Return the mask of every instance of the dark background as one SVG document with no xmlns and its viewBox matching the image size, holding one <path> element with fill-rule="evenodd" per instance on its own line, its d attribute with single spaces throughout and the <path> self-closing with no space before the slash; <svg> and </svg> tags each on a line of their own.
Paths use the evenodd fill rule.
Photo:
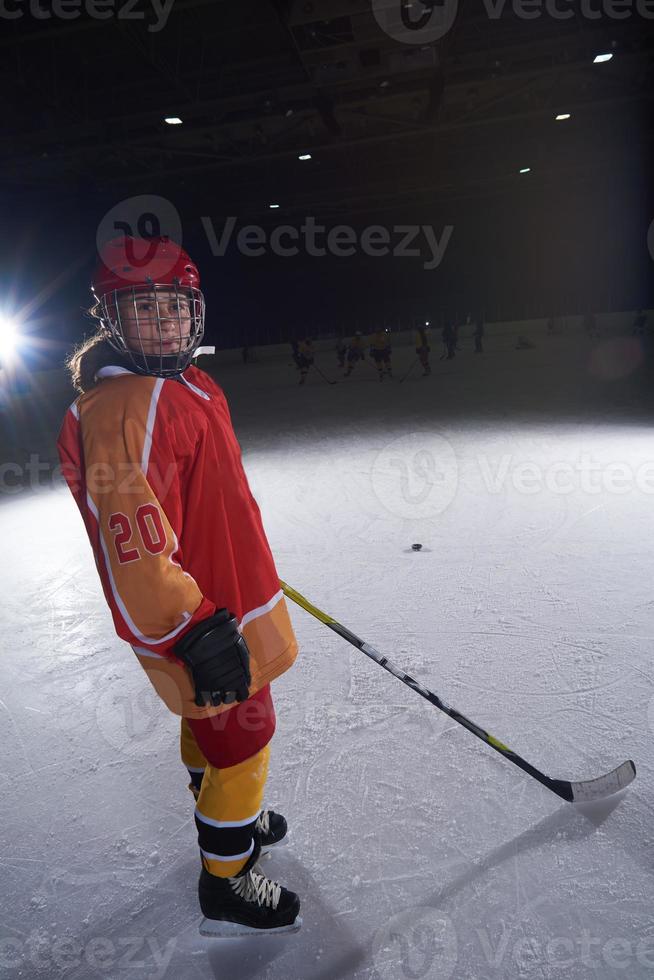
<svg viewBox="0 0 654 980">
<path fill-rule="evenodd" d="M 627 19 L 587 19 L 572 3 L 573 18 L 522 20 L 506 8 L 500 20 L 489 20 L 482 3 L 461 2 L 453 28 L 442 39 L 424 46 L 402 44 L 382 32 L 367 2 L 232 3 L 177 0 L 165 28 L 153 34 L 151 7 L 140 4 L 145 20 L 34 20 L 26 6 L 21 19 L 1 21 L 0 70 L 5 135 L 0 158 L 2 309 L 20 313 L 45 362 L 59 363 L 72 342 L 93 328 L 84 316 L 99 224 L 117 203 L 139 195 L 162 195 L 181 217 L 184 245 L 200 267 L 208 303 L 207 342 L 227 347 L 278 341 L 308 331 L 314 335 L 410 324 L 415 319 L 484 314 L 492 320 L 632 309 L 654 305 L 648 230 L 652 217 L 652 25 L 634 10 Z M 432 224 L 439 239 L 445 224 L 455 228 L 441 266 L 426 272 L 423 258 L 244 257 L 233 248 L 222 258 L 212 256 L 200 218 L 209 215 L 218 231 L 231 214 L 243 225 L 301 224 L 307 215 L 328 226 Z M 592 58 L 605 50 L 615 55 L 607 64 L 593 65 Z M 181 116 L 183 126 L 165 126 L 164 115 Z M 555 114 L 572 112 L 570 121 L 554 122 Z M 313 153 L 310 163 L 297 161 L 301 152 Z"/>
</svg>

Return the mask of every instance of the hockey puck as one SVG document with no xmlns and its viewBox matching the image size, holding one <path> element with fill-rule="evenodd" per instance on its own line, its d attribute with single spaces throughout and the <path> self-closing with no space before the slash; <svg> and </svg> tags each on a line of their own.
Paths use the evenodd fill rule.
<svg viewBox="0 0 654 980">
<path fill-rule="evenodd" d="M 413 551 L 420 551 L 422 548 L 422 544 L 420 543 L 413 543 L 411 547 Z"/>
</svg>

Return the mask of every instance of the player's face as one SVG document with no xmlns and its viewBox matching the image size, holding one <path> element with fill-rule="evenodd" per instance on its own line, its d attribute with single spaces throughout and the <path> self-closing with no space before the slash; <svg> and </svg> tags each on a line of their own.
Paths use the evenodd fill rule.
<svg viewBox="0 0 654 980">
<path fill-rule="evenodd" d="M 155 293 L 155 289 L 136 292 L 132 295 L 119 297 L 118 303 L 125 342 L 131 350 L 151 354 L 173 355 L 186 349 L 190 341 L 192 319 L 190 301 L 184 294 L 173 289 L 165 290 L 158 288 Z"/>
</svg>

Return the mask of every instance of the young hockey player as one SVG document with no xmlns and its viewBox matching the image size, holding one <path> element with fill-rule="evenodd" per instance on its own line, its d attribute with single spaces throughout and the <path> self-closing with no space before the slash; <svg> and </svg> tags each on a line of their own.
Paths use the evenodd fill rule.
<svg viewBox="0 0 654 980">
<path fill-rule="evenodd" d="M 166 237 L 144 240 L 125 237 L 104 245 L 93 281 L 98 331 L 75 352 L 69 363 L 75 388 L 82 392 L 65 416 L 57 444 L 65 475 L 84 521 L 117 634 L 129 643 L 152 684 L 169 709 L 181 718 L 181 752 L 197 802 L 195 817 L 202 862 L 199 891 L 205 934 L 219 935 L 298 929 L 299 897 L 264 876 L 256 864 L 261 851 L 279 842 L 287 834 L 284 817 L 262 808 L 275 716 L 269 684 L 295 662 L 297 646 L 258 507 L 248 485 L 222 388 L 191 362 L 203 336 L 205 306 L 197 268 L 186 253 Z"/>
<path fill-rule="evenodd" d="M 378 372 L 379 380 L 382 381 L 385 375 L 392 378 L 391 356 L 390 333 L 388 329 L 380 329 L 371 336 L 370 354 L 376 365 Z"/>
<path fill-rule="evenodd" d="M 365 359 L 365 353 L 363 347 L 363 337 L 361 332 L 357 331 L 352 339 L 348 348 L 347 357 L 348 366 L 344 376 L 347 377 L 351 374 L 358 361 Z"/>
<path fill-rule="evenodd" d="M 423 369 L 423 376 L 427 376 L 431 373 L 431 369 L 429 361 L 429 354 L 431 349 L 429 345 L 429 337 L 426 324 L 424 327 L 419 327 L 416 332 L 415 343 L 416 341 L 416 353 Z"/>
</svg>

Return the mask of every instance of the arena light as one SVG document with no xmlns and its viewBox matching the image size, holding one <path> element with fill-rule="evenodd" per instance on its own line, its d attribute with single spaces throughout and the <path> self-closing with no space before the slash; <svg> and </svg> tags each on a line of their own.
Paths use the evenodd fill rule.
<svg viewBox="0 0 654 980">
<path fill-rule="evenodd" d="M 272 203 L 274 204 L 270 204 L 269 207 L 271 209 L 279 209 L 280 207 L 280 205 L 276 203 Z"/>
<path fill-rule="evenodd" d="M 561 121 L 566 120 L 571 118 L 571 114 L 569 113 L 560 113 L 562 114 L 558 114 L 555 118 L 556 121 Z"/>
<path fill-rule="evenodd" d="M 612 53 L 605 53 L 603 54 L 598 54 L 594 59 L 593 63 L 596 64 L 607 62 L 612 59 L 613 55 Z"/>
<path fill-rule="evenodd" d="M 0 314 L 0 362 L 11 359 L 16 350 L 18 339 L 18 328 L 14 320 Z"/>
<path fill-rule="evenodd" d="M 181 125 L 184 121 L 178 117 L 165 117 L 164 121 L 169 125 Z"/>
<path fill-rule="evenodd" d="M 303 154 L 299 156 L 299 160 L 302 161 L 308 161 L 312 159 L 312 155 L 307 153 L 308 154 Z"/>
<path fill-rule="evenodd" d="M 519 171 L 520 174 L 525 174 L 530 172 L 532 168 L 528 167 L 524 167 L 526 168 L 521 168 Z"/>
</svg>

